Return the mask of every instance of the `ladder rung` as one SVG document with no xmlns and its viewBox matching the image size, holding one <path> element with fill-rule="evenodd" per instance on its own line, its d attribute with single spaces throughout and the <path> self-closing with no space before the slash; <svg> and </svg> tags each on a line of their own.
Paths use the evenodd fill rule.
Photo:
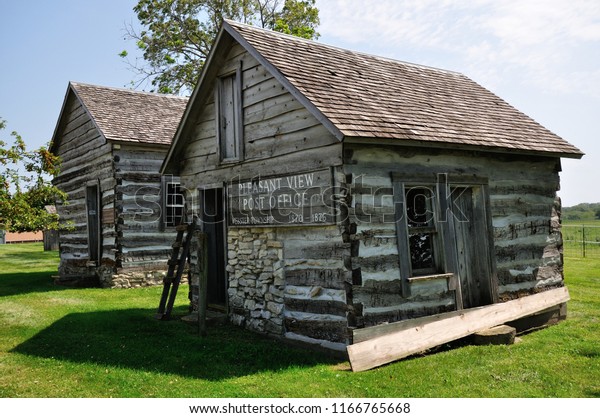
<svg viewBox="0 0 600 418">
<path fill-rule="evenodd" d="M 172 245 L 171 257 L 167 262 L 169 267 L 167 275 L 163 280 L 163 290 L 157 314 L 155 316 L 156 319 L 166 320 L 170 318 L 170 315 L 181 278 L 186 260 L 189 254 L 191 233 L 193 232 L 192 224 L 183 224 L 176 226 L 177 233 L 177 237 L 175 241 Z M 188 232 L 184 242 L 183 237 L 185 232 Z M 177 271 L 175 274 L 175 270 L 174 266 L 177 266 Z"/>
</svg>

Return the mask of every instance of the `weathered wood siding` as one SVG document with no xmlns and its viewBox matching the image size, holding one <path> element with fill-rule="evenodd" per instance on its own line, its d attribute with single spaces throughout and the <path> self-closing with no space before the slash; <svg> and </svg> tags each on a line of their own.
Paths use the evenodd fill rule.
<svg viewBox="0 0 600 418">
<path fill-rule="evenodd" d="M 116 223 L 117 239 L 114 250 L 116 254 L 118 272 L 122 273 L 133 270 L 166 270 L 171 247 L 176 235 L 174 228 L 162 227 L 162 214 L 163 202 L 161 184 L 161 177 L 159 170 L 166 153 L 166 148 L 140 144 L 127 144 L 123 143 L 113 149 L 113 157 L 116 183 L 115 190 L 115 204 L 116 212 L 114 216 Z"/>
<path fill-rule="evenodd" d="M 357 315 L 356 325 L 360 327 L 432 314 L 456 309 L 454 292 L 449 285 L 450 281 L 443 277 L 431 280 L 416 280 L 410 284 L 411 290 L 410 297 L 402 297 L 393 197 L 392 172 L 437 173 L 472 175 L 489 179 L 489 210 L 493 225 L 493 259 L 495 263 L 497 278 L 491 278 L 500 301 L 562 285 L 562 245 L 558 215 L 560 203 L 555 200 L 559 184 L 558 172 L 560 168 L 558 159 L 534 157 L 458 152 L 429 149 L 417 149 L 345 144 L 345 171 L 350 183 L 349 216 L 350 224 L 356 231 L 351 240 L 356 253 L 352 260 L 354 282 L 353 301 Z"/>
<path fill-rule="evenodd" d="M 352 276 L 348 266 L 350 255 L 350 244 L 344 241 L 344 228 L 339 226 L 313 228 L 282 228 L 276 233 L 283 247 L 285 285 L 284 292 L 284 314 L 286 337 L 316 343 L 334 348 L 341 348 L 349 342 L 348 327 L 348 316 L 351 310 L 350 285 Z"/>
<path fill-rule="evenodd" d="M 229 224 L 227 238 L 227 260 L 229 311 L 232 322 L 256 331 L 329 346 L 342 349 L 348 341 L 347 314 L 351 306 L 346 296 L 351 275 L 346 265 L 350 255 L 350 245 L 344 242 L 344 226 L 280 227 L 234 227 Z M 222 70 L 242 65 L 242 88 L 244 151 L 242 161 L 234 164 L 220 164 L 217 147 L 214 92 L 208 93 L 206 104 L 188 135 L 180 173 L 182 185 L 188 192 L 191 214 L 197 214 L 197 188 L 223 187 L 232 179 L 251 179 L 260 176 L 284 175 L 342 166 L 342 144 L 264 68 L 239 45 L 233 45 Z M 334 175 L 337 189 L 343 185 L 338 176 Z"/>
<path fill-rule="evenodd" d="M 61 173 L 54 179 L 54 183 L 68 194 L 68 205 L 56 205 L 61 221 L 67 228 L 60 231 L 60 276 L 66 283 L 79 278 L 96 278 L 102 286 L 131 286 L 135 284 L 154 284 L 161 283 L 174 233 L 172 228 L 161 228 L 161 179 L 159 169 L 168 147 L 141 144 L 107 141 L 98 129 L 81 103 L 72 96 L 65 105 L 57 152 L 63 161 Z M 86 200 L 86 187 L 99 184 L 101 235 L 101 255 L 97 266 L 90 262 Z"/>
<path fill-rule="evenodd" d="M 68 194 L 68 205 L 57 204 L 57 210 L 62 224 L 69 228 L 60 232 L 60 261 L 59 272 L 62 277 L 79 276 L 83 277 L 110 274 L 116 265 L 115 254 L 113 250 L 116 236 L 113 222 L 108 219 L 102 221 L 102 248 L 100 260 L 101 269 L 87 265 L 89 260 L 86 203 L 86 186 L 99 184 L 102 212 L 114 211 L 114 189 L 113 164 L 110 145 L 105 140 L 79 101 L 71 97 L 64 108 L 65 121 L 61 131 L 57 153 L 62 159 L 62 171 L 54 180 L 54 184 Z"/>
<path fill-rule="evenodd" d="M 223 68 L 234 68 L 242 64 L 242 92 L 244 136 L 244 154 L 243 161 L 237 164 L 220 164 L 217 148 L 214 92 L 207 93 L 207 102 L 195 122 L 194 128 L 183 139 L 186 143 L 185 153 L 182 159 L 180 173 L 183 188 L 190 190 L 209 185 L 222 185 L 234 178 L 249 179 L 258 175 L 263 176 L 300 172 L 307 172 L 321 168 L 341 165 L 341 144 L 261 65 L 239 45 L 233 45 Z"/>
</svg>

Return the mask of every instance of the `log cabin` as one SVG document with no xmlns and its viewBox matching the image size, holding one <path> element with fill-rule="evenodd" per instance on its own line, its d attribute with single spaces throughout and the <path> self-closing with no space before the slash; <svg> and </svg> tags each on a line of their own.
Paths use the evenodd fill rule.
<svg viewBox="0 0 600 418">
<path fill-rule="evenodd" d="M 232 323 L 256 332 L 344 351 L 362 330 L 481 307 L 500 306 L 505 302 L 564 287 L 559 191 L 560 158 L 581 158 L 583 153 L 463 74 L 355 52 L 226 20 L 218 35 L 160 171 L 180 178 L 182 189 L 194 204 L 187 207 L 190 216 L 196 216 L 208 239 L 208 306 L 224 310 Z M 192 286 L 197 286 L 202 267 L 193 266 Z M 199 295 L 196 288 L 191 305 L 196 309 Z"/>
<path fill-rule="evenodd" d="M 68 194 L 68 201 L 56 204 L 62 227 L 59 236 L 60 263 L 57 283 L 83 286 L 98 285 L 105 287 L 129 287 L 161 283 L 166 269 L 175 226 L 180 220 L 183 213 L 183 197 L 180 192 L 178 179 L 159 175 L 159 170 L 187 102 L 186 98 L 71 82 L 68 86 L 49 150 L 62 159 L 61 173 L 52 180 L 54 184 Z"/>
</svg>

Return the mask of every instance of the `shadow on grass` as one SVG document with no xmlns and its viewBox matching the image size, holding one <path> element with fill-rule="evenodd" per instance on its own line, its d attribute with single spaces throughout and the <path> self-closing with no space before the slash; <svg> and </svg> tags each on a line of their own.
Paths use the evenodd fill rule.
<svg viewBox="0 0 600 418">
<path fill-rule="evenodd" d="M 54 285 L 51 276 L 57 272 L 53 271 L 46 271 L 44 272 L 16 273 L 0 274 L 0 297 L 8 296 L 12 296 L 37 292 L 61 291 L 68 288 Z"/>
<path fill-rule="evenodd" d="M 180 321 L 158 321 L 153 318 L 154 311 L 145 309 L 128 309 L 113 311 L 102 311 L 87 313 L 71 313 L 10 351 L 28 355 L 94 365 L 117 367 L 172 374 L 214 381 L 253 374 L 264 371 L 275 371 L 298 366 L 313 366 L 319 364 L 334 364 L 340 362 L 332 357 L 306 349 L 289 346 L 230 325 L 209 328 L 207 337 L 201 338 L 196 334 L 194 328 Z"/>
</svg>

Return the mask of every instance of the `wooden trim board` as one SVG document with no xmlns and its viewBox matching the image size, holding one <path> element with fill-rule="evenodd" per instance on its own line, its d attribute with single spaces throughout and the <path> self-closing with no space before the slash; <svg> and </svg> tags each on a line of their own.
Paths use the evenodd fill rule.
<svg viewBox="0 0 600 418">
<path fill-rule="evenodd" d="M 565 302 L 570 299 L 567 287 L 562 287 L 502 303 L 495 304 L 405 321 L 403 325 L 389 333 L 350 345 L 346 348 L 353 372 L 364 371 L 411 355 L 436 346 L 462 338 L 485 329 L 528 316 Z"/>
</svg>

